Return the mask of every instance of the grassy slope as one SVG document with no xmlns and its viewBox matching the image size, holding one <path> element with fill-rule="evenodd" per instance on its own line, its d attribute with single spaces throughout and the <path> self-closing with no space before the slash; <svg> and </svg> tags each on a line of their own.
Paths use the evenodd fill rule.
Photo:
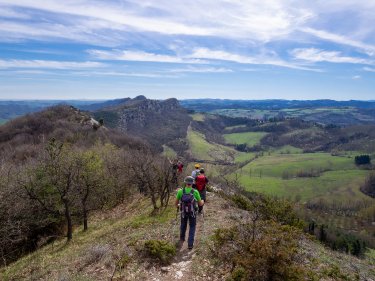
<svg viewBox="0 0 375 281">
<path fill-rule="evenodd" d="M 73 241 L 68 244 L 62 239 L 39 250 L 21 259 L 4 269 L 0 270 L 0 280 L 68 280 L 77 281 L 100 280 L 110 280 L 113 273 L 116 262 L 121 261 L 123 267 L 117 269 L 113 280 L 176 280 L 175 273 L 182 266 L 178 263 L 171 264 L 169 273 L 162 273 L 159 266 L 152 266 L 138 253 L 144 241 L 151 239 L 160 239 L 172 242 L 178 240 L 178 228 L 176 222 L 174 209 L 171 205 L 161 217 L 150 217 L 151 208 L 147 200 L 137 197 L 127 206 L 120 206 L 111 211 L 96 214 L 90 221 L 89 231 L 84 233 L 78 228 L 74 233 Z M 187 259 L 189 263 L 184 264 L 183 280 L 207 280 L 207 276 L 211 276 L 211 280 L 225 280 L 224 272 L 216 267 L 215 261 L 211 259 L 209 247 L 206 245 L 211 243 L 209 238 L 217 228 L 227 227 L 240 223 L 249 215 L 235 208 L 221 197 L 211 193 L 206 208 L 206 215 L 204 221 L 198 219 L 198 229 L 196 235 L 195 253 Z M 308 239 L 303 239 L 299 249 L 303 255 L 303 264 L 315 271 L 314 275 L 321 280 L 330 280 L 331 272 L 337 273 L 353 278 L 359 272 L 362 280 L 375 275 L 369 260 L 360 260 L 354 257 L 328 250 L 319 244 Z M 183 252 L 179 252 L 176 258 L 176 262 L 181 261 Z"/>
<path fill-rule="evenodd" d="M 259 143 L 262 138 L 268 134 L 265 132 L 246 132 L 242 133 L 238 133 L 226 134 L 223 135 L 227 143 L 232 144 L 242 144 L 246 143 L 250 147 L 255 145 Z"/>
<path fill-rule="evenodd" d="M 162 235 L 168 235 L 168 229 L 160 228 L 160 226 L 167 224 L 168 221 L 173 220 L 175 213 L 174 208 L 170 208 L 160 217 L 149 217 L 151 210 L 148 201 L 139 198 L 135 198 L 130 206 L 120 206 L 111 212 L 103 213 L 95 217 L 89 224 L 89 231 L 83 233 L 80 228 L 76 229 L 72 242 L 66 245 L 65 239 L 55 242 L 19 260 L 1 272 L 0 280 L 19 280 L 23 279 L 32 280 L 58 280 L 65 276 L 73 276 L 73 280 L 93 280 L 93 277 L 99 275 L 108 277 L 113 271 L 115 260 L 127 253 L 125 248 L 134 246 L 139 240 L 154 239 L 160 239 Z M 108 249 L 101 261 L 93 261 L 93 263 L 100 263 L 101 268 L 99 272 L 94 271 L 99 267 L 91 268 L 91 264 L 92 256 L 97 254 L 99 248 Z"/>
<path fill-rule="evenodd" d="M 191 152 L 194 158 L 201 160 L 216 161 L 222 161 L 233 162 L 233 161 L 237 163 L 246 161 L 254 157 L 254 153 L 247 153 L 239 152 L 229 147 L 223 145 L 210 143 L 206 141 L 204 135 L 200 133 L 193 130 L 189 130 L 187 137 L 189 144 Z"/>
<path fill-rule="evenodd" d="M 205 117 L 205 115 L 200 113 L 195 113 L 190 115 L 194 121 L 204 121 Z"/>
<path fill-rule="evenodd" d="M 170 159 L 172 159 L 176 158 L 177 154 L 172 148 L 166 145 L 163 145 L 163 153 L 161 153 Z"/>
</svg>

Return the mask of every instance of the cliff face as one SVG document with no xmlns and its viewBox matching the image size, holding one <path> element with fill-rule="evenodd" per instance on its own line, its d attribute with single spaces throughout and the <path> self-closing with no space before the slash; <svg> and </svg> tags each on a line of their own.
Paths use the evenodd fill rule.
<svg viewBox="0 0 375 281">
<path fill-rule="evenodd" d="M 146 100 L 139 100 L 135 101 L 127 102 L 125 106 L 117 110 L 118 116 L 119 114 L 119 119 L 117 123 L 117 127 L 122 131 L 126 132 L 134 130 L 138 127 L 144 128 L 155 122 L 155 118 L 158 120 L 166 118 L 164 117 L 173 118 L 177 114 L 184 114 L 185 110 L 180 107 L 178 101 L 175 99 L 169 99 L 165 101 L 150 100 L 144 99 Z"/>
<path fill-rule="evenodd" d="M 188 115 L 187 110 L 181 107 L 176 99 L 168 99 L 163 101 L 146 99 L 143 95 L 137 97 L 117 106 L 104 109 L 95 113 L 94 116 L 98 119 L 103 118 L 106 125 L 117 129 L 128 134 L 142 138 L 148 141 L 155 150 L 161 150 L 162 145 L 179 138 L 185 138 L 188 126 L 191 120 L 190 116 Z"/>
</svg>

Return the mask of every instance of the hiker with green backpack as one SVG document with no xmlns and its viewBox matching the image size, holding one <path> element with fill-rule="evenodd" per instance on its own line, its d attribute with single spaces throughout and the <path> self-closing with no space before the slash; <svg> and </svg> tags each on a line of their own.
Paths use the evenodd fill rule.
<svg viewBox="0 0 375 281">
<path fill-rule="evenodd" d="M 184 180 L 185 186 L 178 190 L 175 203 L 177 208 L 180 208 L 181 215 L 180 236 L 180 241 L 179 246 L 182 246 L 185 240 L 186 233 L 187 227 L 188 221 L 189 223 L 188 248 L 189 250 L 193 249 L 196 226 L 196 214 L 198 206 L 203 206 L 204 202 L 201 198 L 199 192 L 195 189 L 192 186 L 194 182 L 194 178 L 188 175 Z"/>
</svg>

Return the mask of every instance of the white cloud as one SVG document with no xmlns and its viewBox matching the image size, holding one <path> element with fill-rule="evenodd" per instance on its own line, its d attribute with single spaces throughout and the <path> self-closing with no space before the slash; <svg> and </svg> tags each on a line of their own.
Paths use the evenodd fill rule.
<svg viewBox="0 0 375 281">
<path fill-rule="evenodd" d="M 193 67 L 189 66 L 189 67 L 177 69 L 173 69 L 169 70 L 169 72 L 176 73 L 228 73 L 233 72 L 233 70 L 228 68 L 222 67 Z"/>
<path fill-rule="evenodd" d="M 358 80 L 361 79 L 361 76 L 359 75 L 356 75 L 352 76 L 353 81 L 354 80 Z"/>
<path fill-rule="evenodd" d="M 375 68 L 368 67 L 364 67 L 363 70 L 369 72 L 375 72 Z"/>
<path fill-rule="evenodd" d="M 86 51 L 95 59 L 108 60 L 140 61 L 145 62 L 173 63 L 188 64 L 207 64 L 218 63 L 218 61 L 227 62 L 231 62 L 240 64 L 271 65 L 288 68 L 320 72 L 320 70 L 307 67 L 301 64 L 290 63 L 279 58 L 274 55 L 273 57 L 268 55 L 253 57 L 229 52 L 221 50 L 214 50 L 202 47 L 200 48 L 196 48 L 190 51 L 190 53 L 177 55 L 169 55 L 150 53 L 141 51 L 121 50 L 113 50 L 109 51 L 101 50 L 90 50 Z M 183 72 L 230 72 L 225 68 L 208 68 L 204 69 L 194 68 L 184 70 Z M 189 52 L 186 49 L 185 52 Z"/>
<path fill-rule="evenodd" d="M 342 56 L 341 52 L 335 51 L 327 51 L 319 49 L 313 48 L 297 48 L 290 52 L 296 59 L 305 61 L 314 62 L 323 62 L 340 63 L 363 64 L 374 64 L 374 61 L 366 59 L 355 57 Z"/>
<path fill-rule="evenodd" d="M 312 17 L 312 13 L 306 9 L 293 7 L 286 2 L 271 0 L 261 2 L 254 0 L 245 1 L 231 0 L 198 0 L 188 4 L 184 1 L 168 1 L 164 0 L 147 2 L 139 1 L 129 1 L 117 2 L 85 0 L 77 1 L 68 0 L 64 1 L 56 0 L 43 1 L 39 0 L 0 0 L 1 3 L 14 7 L 20 7 L 26 9 L 34 9 L 51 13 L 68 15 L 60 18 L 67 24 L 71 20 L 92 20 L 83 22 L 89 31 L 97 31 L 104 28 L 119 30 L 121 25 L 122 31 L 143 32 L 154 32 L 167 35 L 186 35 L 244 39 L 254 41 L 269 41 L 275 38 L 281 38 L 289 34 Z M 102 25 L 92 24 L 99 20 Z M 33 22 L 29 28 L 37 27 Z"/>
<path fill-rule="evenodd" d="M 0 69 L 22 68 L 53 69 L 79 69 L 96 68 L 105 66 L 106 65 L 98 62 L 85 61 L 87 62 L 60 61 L 35 60 L 0 60 Z"/>
<path fill-rule="evenodd" d="M 369 55 L 375 55 L 375 46 L 358 41 L 349 38 L 345 36 L 340 35 L 331 33 L 323 30 L 318 30 L 310 28 L 302 28 L 301 31 L 308 33 L 321 39 L 322 39 L 336 43 L 351 46 L 363 50 Z"/>
<path fill-rule="evenodd" d="M 0 17 L 9 18 L 26 19 L 30 18 L 27 14 L 21 13 L 11 8 L 3 6 L 0 5 Z"/>
<path fill-rule="evenodd" d="M 150 72 L 128 72 L 108 71 L 91 71 L 87 72 L 74 72 L 70 74 L 84 76 L 90 77 L 88 76 L 103 76 L 124 77 L 131 77 L 150 78 L 178 78 L 181 76 L 174 74 L 163 73 L 157 72 L 154 73 Z"/>
<path fill-rule="evenodd" d="M 241 64 L 247 64 L 268 65 L 272 65 L 282 67 L 311 71 L 319 71 L 321 70 L 314 69 L 297 64 L 290 63 L 281 59 L 277 57 L 264 56 L 254 57 L 232 53 L 226 51 L 220 50 L 213 50 L 206 48 L 197 48 L 187 57 L 193 58 L 224 61 L 233 62 Z"/>
<path fill-rule="evenodd" d="M 120 50 L 105 51 L 101 50 L 88 50 L 88 53 L 97 59 L 106 60 L 115 60 L 132 61 L 153 62 L 166 63 L 199 64 L 206 62 L 199 59 L 187 59 L 176 56 L 144 52 L 144 51 Z"/>
</svg>

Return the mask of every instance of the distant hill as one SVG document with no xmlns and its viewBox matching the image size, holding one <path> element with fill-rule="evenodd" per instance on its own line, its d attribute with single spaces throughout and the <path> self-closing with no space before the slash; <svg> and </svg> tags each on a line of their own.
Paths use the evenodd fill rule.
<svg viewBox="0 0 375 281">
<path fill-rule="evenodd" d="M 0 100 L 0 124 L 12 119 L 22 116 L 26 114 L 40 111 L 45 108 L 50 107 L 56 105 L 72 105 L 78 108 L 84 108 L 86 105 L 90 108 L 94 108 L 96 103 L 102 103 L 101 101 L 75 100 L 21 100 L 17 101 L 13 100 L 9 101 L 10 100 Z"/>
<path fill-rule="evenodd" d="M 279 99 L 261 100 L 241 100 L 219 99 L 189 99 L 179 101 L 180 105 L 188 110 L 193 110 L 199 112 L 208 112 L 233 117 L 243 117 L 253 119 L 265 119 L 282 116 L 296 118 L 326 124 L 345 125 L 362 124 L 371 124 L 375 122 L 375 101 L 363 101 L 351 100 L 347 101 L 323 100 L 283 100 Z M 0 101 L 0 124 L 12 119 L 28 113 L 39 111 L 49 106 L 63 104 L 72 105 L 82 110 L 89 111 L 106 111 L 107 123 L 116 118 L 113 114 L 114 108 L 122 106 L 129 102 L 128 106 L 133 103 L 138 99 L 147 99 L 143 96 L 140 96 L 135 99 L 127 98 L 100 101 L 96 100 L 31 100 L 9 101 Z"/>
<path fill-rule="evenodd" d="M 325 100 L 286 100 L 280 99 L 258 100 L 243 100 L 221 99 L 188 99 L 179 101 L 181 105 L 186 108 L 205 112 L 220 109 L 236 108 L 239 109 L 270 109 L 301 108 L 337 107 L 353 107 L 365 109 L 375 109 L 375 101 L 365 101 L 351 100 L 347 101 Z"/>
<path fill-rule="evenodd" d="M 321 100 L 229 100 L 203 99 L 201 100 L 184 100 L 180 101 L 181 105 L 188 109 L 200 112 L 206 112 L 231 117 L 239 117 L 258 120 L 268 120 L 274 118 L 295 118 L 327 125 L 332 124 L 340 126 L 356 125 L 361 124 L 375 124 L 375 102 L 371 101 L 357 101 L 353 100 L 347 101 Z"/>
<path fill-rule="evenodd" d="M 105 125 L 112 128 L 115 128 L 130 135 L 139 137 L 149 142 L 154 149 L 161 150 L 163 144 L 167 144 L 186 137 L 187 128 L 191 120 L 187 110 L 180 106 L 177 99 L 169 99 L 161 101 L 157 100 L 150 100 L 143 96 L 139 96 L 133 99 L 124 99 L 123 103 L 107 107 L 101 110 L 95 111 L 93 114 L 97 120 L 103 119 Z"/>
<path fill-rule="evenodd" d="M 77 107 L 82 110 L 90 111 L 94 111 L 118 105 L 125 103 L 130 100 L 132 99 L 130 98 L 123 98 L 121 99 L 107 100 L 105 101 L 97 102 L 89 104 L 78 105 Z"/>
<path fill-rule="evenodd" d="M 103 128 L 95 131 L 92 123 L 97 121 L 92 119 L 90 115 L 71 106 L 63 105 L 46 108 L 40 112 L 28 114 L 10 121 L 0 127 L 0 152 L 3 156 L 8 155 L 10 157 L 20 161 L 36 155 L 39 151 L 39 145 L 45 145 L 49 139 L 54 138 L 73 144 L 85 147 L 93 145 L 96 141 L 101 140 L 105 142 L 109 142 L 121 147 L 126 145 L 134 147 L 144 145 L 141 141 L 111 129 Z"/>
</svg>

